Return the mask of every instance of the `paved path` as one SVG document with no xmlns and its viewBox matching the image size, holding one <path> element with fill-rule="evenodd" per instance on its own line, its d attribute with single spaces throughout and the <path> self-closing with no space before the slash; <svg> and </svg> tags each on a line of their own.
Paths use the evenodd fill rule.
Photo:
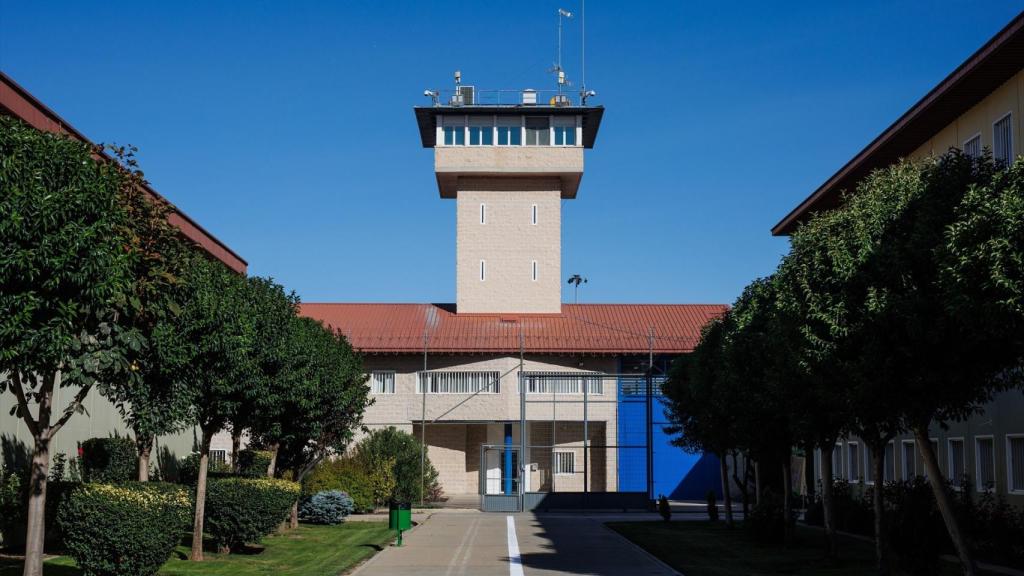
<svg viewBox="0 0 1024 576">
<path fill-rule="evenodd" d="M 606 515 L 548 514 L 453 513 L 438 511 L 430 515 L 429 519 L 405 535 L 403 548 L 389 547 L 355 572 L 360 576 L 528 576 L 579 575 L 623 576 L 670 576 L 674 572 L 604 526 L 604 522 L 619 518 Z M 640 519 L 634 514 L 629 519 Z"/>
</svg>

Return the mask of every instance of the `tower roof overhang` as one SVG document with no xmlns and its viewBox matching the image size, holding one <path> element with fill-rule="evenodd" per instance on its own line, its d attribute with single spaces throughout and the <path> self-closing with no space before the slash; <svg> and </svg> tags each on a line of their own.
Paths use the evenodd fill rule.
<svg viewBox="0 0 1024 576">
<path fill-rule="evenodd" d="M 557 106 L 535 105 L 480 105 L 413 107 L 419 128 L 423 147 L 432 149 L 436 144 L 436 136 L 437 116 L 454 114 L 512 116 L 537 115 L 562 116 L 582 116 L 582 145 L 588 149 L 593 148 L 604 112 L 604 106 Z"/>
</svg>

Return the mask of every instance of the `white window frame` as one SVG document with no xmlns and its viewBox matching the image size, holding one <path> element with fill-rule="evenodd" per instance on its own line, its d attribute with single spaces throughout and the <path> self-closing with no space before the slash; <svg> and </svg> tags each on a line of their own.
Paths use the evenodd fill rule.
<svg viewBox="0 0 1024 576">
<path fill-rule="evenodd" d="M 1013 162 L 1014 156 L 1014 141 L 1013 130 L 1012 111 L 1008 111 L 1001 117 L 992 123 L 993 145 L 992 150 L 993 158 L 996 160 L 1004 160 L 1002 159 L 996 158 L 996 152 L 995 148 L 996 140 L 996 125 L 1008 118 L 1010 118 L 1009 127 L 1009 148 L 1007 157 L 1005 160 L 1008 165 Z"/>
<path fill-rule="evenodd" d="M 525 370 L 519 374 L 519 381 L 527 380 L 527 394 L 550 395 L 577 395 L 582 396 L 584 392 L 584 386 L 588 386 L 588 395 L 604 395 L 604 381 L 600 376 L 600 372 L 578 371 L 565 372 L 547 371 L 531 371 Z M 538 390 L 540 383 L 545 383 L 544 390 Z"/>
<path fill-rule="evenodd" d="M 549 123 L 551 134 L 550 145 L 555 147 L 570 148 L 574 148 L 579 147 L 579 140 L 577 131 L 578 123 L 576 116 L 564 117 L 566 116 L 552 116 Z M 566 129 L 572 128 L 574 144 L 557 144 L 555 137 L 555 127 Z"/>
<path fill-rule="evenodd" d="M 901 466 L 902 478 L 905 481 L 909 481 L 919 475 L 917 468 L 917 456 L 916 439 L 905 439 L 901 441 L 901 458 L 902 468 Z M 908 469 L 906 461 L 906 452 L 905 447 L 908 445 L 912 446 L 913 460 L 910 467 L 912 471 L 912 476 L 907 476 Z"/>
<path fill-rule="evenodd" d="M 464 147 L 468 145 L 468 133 L 467 129 L 468 123 L 468 116 L 450 115 L 442 115 L 437 117 L 439 118 L 439 133 L 435 144 L 444 147 Z M 463 143 L 461 144 L 456 143 L 454 137 L 452 145 L 444 142 L 444 129 L 448 127 L 456 128 L 461 126 Z M 451 124 L 445 121 L 451 118 Z"/>
<path fill-rule="evenodd" d="M 228 450 L 224 449 L 209 449 L 209 460 L 210 464 L 216 463 L 221 464 L 228 464 Z"/>
<path fill-rule="evenodd" d="M 452 383 L 444 383 L 437 388 L 447 387 L 448 390 L 427 393 L 431 395 L 453 395 L 500 394 L 501 372 L 494 370 L 430 370 L 425 372 L 421 371 L 416 373 L 416 394 L 423 394 L 426 387 L 424 379 L 426 374 L 440 375 L 457 379 L 461 377 L 471 384 L 467 391 L 451 391 Z M 480 382 L 472 383 L 473 378 L 481 380 Z"/>
<path fill-rule="evenodd" d="M 1024 439 L 1024 434 L 1014 433 L 1012 434 L 1006 434 L 1005 438 L 1006 458 L 1007 481 L 1006 490 L 1007 494 L 1024 494 L 1024 487 L 1018 489 L 1014 489 L 1013 482 L 1013 473 L 1014 465 L 1020 466 L 1024 466 L 1024 462 L 1016 463 L 1013 462 L 1013 456 L 1011 448 L 1011 440 L 1016 439 Z"/>
<path fill-rule="evenodd" d="M 374 370 L 369 373 L 371 385 L 370 390 L 371 394 L 380 395 L 390 395 L 395 394 L 396 388 L 396 372 L 393 370 Z M 377 375 L 390 376 L 390 383 L 386 380 L 382 381 L 377 380 Z M 379 391 L 377 387 L 377 384 L 382 384 Z"/>
<path fill-rule="evenodd" d="M 480 263 L 479 280 L 482 282 L 486 281 L 486 261 L 481 258 Z"/>
<path fill-rule="evenodd" d="M 469 115 L 466 122 L 467 130 L 465 141 L 467 147 L 492 147 L 496 145 L 497 130 L 496 129 L 496 117 L 493 115 L 489 116 L 483 115 Z M 490 128 L 491 136 L 491 144 L 472 144 L 471 141 L 472 128 Z M 481 143 L 483 140 L 483 136 L 481 136 Z"/>
<path fill-rule="evenodd" d="M 848 464 L 852 462 L 857 463 L 859 469 L 861 457 L 860 459 L 859 443 L 855 441 L 848 441 L 846 444 L 846 451 L 845 458 Z M 847 464 L 846 469 L 846 477 L 848 482 L 851 483 L 859 482 L 863 480 L 863 476 L 862 471 L 858 469 L 858 477 L 854 478 L 850 476 L 854 472 Z M 853 456 L 851 459 L 850 452 L 851 446 L 853 449 Z"/>
<path fill-rule="evenodd" d="M 961 150 L 966 154 L 972 158 L 980 158 L 983 154 L 983 149 L 982 135 L 980 131 L 971 136 L 964 140 L 961 146 Z M 976 139 L 978 140 L 978 152 L 977 156 L 974 156 L 967 154 L 967 144 Z"/>
<path fill-rule="evenodd" d="M 975 488 L 978 493 L 984 493 L 989 489 L 982 485 L 981 463 L 979 447 L 982 440 L 989 440 L 992 451 L 992 465 L 991 469 L 992 477 L 992 483 L 991 490 L 995 493 L 998 483 L 996 469 L 996 445 L 994 435 L 976 435 L 974 445 L 975 477 Z"/>
<path fill-rule="evenodd" d="M 552 473 L 557 476 L 571 476 L 575 475 L 575 450 L 552 450 Z M 566 472 L 561 465 L 567 462 L 571 465 L 571 471 Z M 560 457 L 560 456 L 567 457 L 564 461 Z"/>
<path fill-rule="evenodd" d="M 531 114 L 523 116 L 522 146 L 541 147 L 554 147 L 554 134 L 552 116 L 548 115 L 542 115 Z M 529 144 L 527 141 L 527 137 L 529 133 L 525 124 L 525 120 L 529 118 L 547 118 L 548 144 Z"/>
<path fill-rule="evenodd" d="M 958 491 L 961 490 L 961 482 L 954 482 L 954 478 L 952 466 L 953 462 L 953 449 L 952 451 L 953 442 L 959 441 L 961 444 L 961 459 L 962 475 L 966 475 L 967 471 L 966 460 L 966 443 L 964 437 L 960 436 L 954 437 L 947 437 L 947 464 L 946 477 L 953 489 Z"/>
<path fill-rule="evenodd" d="M 480 225 L 486 225 L 487 215 L 486 204 L 481 202 L 480 207 Z"/>
<path fill-rule="evenodd" d="M 538 225 L 538 204 L 532 204 L 531 211 L 531 225 Z"/>
<path fill-rule="evenodd" d="M 525 131 L 524 127 L 525 123 L 524 116 L 516 116 L 512 117 L 502 116 L 497 116 L 495 120 L 495 146 L 504 147 L 521 147 L 525 145 Z M 518 128 L 520 142 L 517 144 L 501 144 L 499 140 L 500 134 L 499 128 L 508 128 L 513 129 Z M 514 120 L 506 120 L 511 117 Z M 503 118 L 507 119 L 502 123 Z"/>
</svg>

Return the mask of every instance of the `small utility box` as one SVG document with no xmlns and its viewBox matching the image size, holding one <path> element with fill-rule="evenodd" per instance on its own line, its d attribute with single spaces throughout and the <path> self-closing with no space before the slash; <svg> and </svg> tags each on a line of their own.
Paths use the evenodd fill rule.
<svg viewBox="0 0 1024 576">
<path fill-rule="evenodd" d="M 398 531 L 397 545 L 402 546 L 402 535 L 403 531 L 411 529 L 412 525 L 411 516 L 411 503 L 407 502 L 396 502 L 392 501 L 389 506 L 389 529 Z"/>
</svg>

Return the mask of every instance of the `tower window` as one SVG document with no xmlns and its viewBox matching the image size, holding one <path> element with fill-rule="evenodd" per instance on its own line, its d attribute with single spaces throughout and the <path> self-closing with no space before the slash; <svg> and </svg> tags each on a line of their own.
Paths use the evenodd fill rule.
<svg viewBox="0 0 1024 576">
<path fill-rule="evenodd" d="M 474 146 L 488 146 L 493 145 L 494 123 L 492 117 L 470 117 L 469 124 L 469 145 Z"/>
<path fill-rule="evenodd" d="M 444 145 L 449 146 L 460 146 L 465 145 L 465 116 L 458 117 L 446 116 L 443 120 Z"/>
<path fill-rule="evenodd" d="M 485 281 L 486 277 L 486 264 L 485 260 L 480 260 L 480 281 Z"/>
<path fill-rule="evenodd" d="M 576 146 L 576 134 L 575 117 L 572 118 L 556 118 L 554 122 L 554 144 L 557 146 Z"/>
<path fill-rule="evenodd" d="M 537 281 L 538 277 L 538 264 L 536 260 L 532 260 L 532 279 L 533 281 Z"/>
<path fill-rule="evenodd" d="M 518 146 L 522 144 L 522 137 L 521 133 L 522 125 L 522 121 L 520 117 L 514 117 L 510 118 L 498 118 L 497 128 L 498 146 Z"/>
<path fill-rule="evenodd" d="M 531 210 L 531 224 L 536 225 L 538 221 L 538 208 L 537 204 L 533 204 Z"/>
<path fill-rule="evenodd" d="M 486 224 L 486 205 L 482 203 L 481 205 L 480 203 L 480 223 L 482 224 Z"/>
<path fill-rule="evenodd" d="M 1013 146 L 1012 137 L 1012 118 L 1011 114 L 1007 114 L 993 125 L 993 156 L 995 160 L 1007 164 L 1011 163 Z"/>
<path fill-rule="evenodd" d="M 550 121 L 548 117 L 526 117 L 525 121 L 526 133 L 526 145 L 535 146 L 546 146 L 550 145 Z"/>
</svg>

